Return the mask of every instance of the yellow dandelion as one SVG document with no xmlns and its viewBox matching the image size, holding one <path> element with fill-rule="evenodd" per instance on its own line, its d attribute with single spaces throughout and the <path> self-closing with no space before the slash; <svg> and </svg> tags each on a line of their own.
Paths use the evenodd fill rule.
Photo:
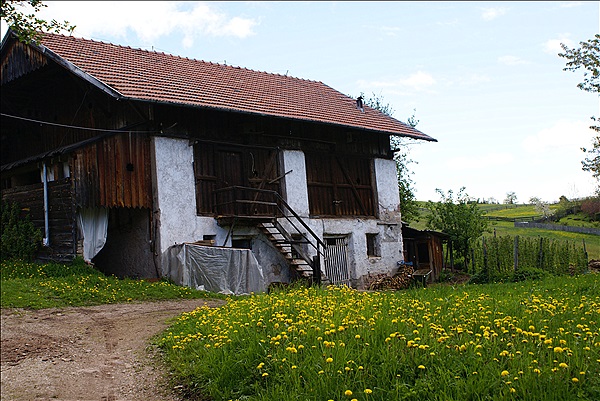
<svg viewBox="0 0 600 401">
<path fill-rule="evenodd" d="M 327 364 L 328 363 L 332 363 L 333 362 L 333 358 L 330 357 L 326 359 Z"/>
<path fill-rule="evenodd" d="M 347 396 L 351 396 L 353 394 L 351 390 L 347 390 L 343 393 Z"/>
<path fill-rule="evenodd" d="M 579 382 L 579 379 L 575 377 L 574 377 L 571 379 L 573 383 L 575 383 Z"/>
<path fill-rule="evenodd" d="M 372 392 L 372 390 L 368 388 L 367 387 L 364 391 L 365 394 L 371 394 Z"/>
<path fill-rule="evenodd" d="M 504 369 L 501 373 L 501 376 L 504 377 L 508 376 L 509 374 L 509 372 L 505 370 Z"/>
<path fill-rule="evenodd" d="M 420 365 L 419 364 L 418 369 L 424 370 L 425 368 L 425 366 L 424 365 Z"/>
</svg>

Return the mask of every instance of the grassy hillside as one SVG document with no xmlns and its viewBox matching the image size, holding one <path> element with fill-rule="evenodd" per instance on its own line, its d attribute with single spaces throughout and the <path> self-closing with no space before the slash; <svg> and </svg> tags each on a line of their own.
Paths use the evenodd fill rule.
<svg viewBox="0 0 600 401">
<path fill-rule="evenodd" d="M 600 236 L 595 235 L 531 228 L 526 228 L 514 227 L 513 222 L 503 221 L 489 221 L 490 236 L 495 230 L 497 235 L 508 235 L 535 238 L 543 237 L 553 239 L 562 239 L 582 243 L 585 241 L 589 259 L 596 259 L 600 260 Z M 494 217 L 515 218 L 538 217 L 539 214 L 532 205 L 513 205 L 481 204 L 479 206 L 485 215 Z M 598 223 L 591 223 L 579 214 L 567 216 L 559 221 L 560 224 L 574 226 L 593 227 L 597 227 Z M 409 226 L 421 230 L 426 229 L 426 222 L 429 212 L 426 208 L 426 202 L 418 202 L 420 207 L 420 220 L 417 222 L 411 222 Z M 550 210 L 556 210 L 559 205 L 550 205 Z"/>
</svg>

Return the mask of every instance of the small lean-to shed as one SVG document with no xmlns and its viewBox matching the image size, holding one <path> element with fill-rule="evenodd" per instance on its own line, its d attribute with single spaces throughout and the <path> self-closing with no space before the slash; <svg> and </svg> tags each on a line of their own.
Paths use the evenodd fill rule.
<svg viewBox="0 0 600 401">
<path fill-rule="evenodd" d="M 44 34 L 40 43 L 21 43 L 10 29 L 2 41 L 1 166 L 2 199 L 19 202 L 45 234 L 45 258 L 68 260 L 80 255 L 111 275 L 141 277 L 183 277 L 172 257 L 181 246 L 218 246 L 220 255 L 240 253 L 232 249 L 248 249 L 263 273 L 267 285 L 302 278 L 360 287 L 369 274 L 392 272 L 402 259 L 402 235 L 396 169 L 389 137 L 395 136 L 435 142 L 433 137 L 318 82 L 68 36 Z"/>
<path fill-rule="evenodd" d="M 404 261 L 412 264 L 415 271 L 420 270 L 430 270 L 429 281 L 437 281 L 444 266 L 443 249 L 443 243 L 449 239 L 448 235 L 444 233 L 428 230 L 419 230 L 409 227 L 403 222 L 402 232 L 403 242 Z"/>
</svg>

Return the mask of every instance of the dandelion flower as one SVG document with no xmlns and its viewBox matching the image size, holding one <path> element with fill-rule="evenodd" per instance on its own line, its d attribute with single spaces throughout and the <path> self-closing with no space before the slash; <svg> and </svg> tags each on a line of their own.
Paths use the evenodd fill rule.
<svg viewBox="0 0 600 401">
<path fill-rule="evenodd" d="M 333 358 L 330 357 L 326 359 L 327 364 L 328 363 L 332 363 L 333 362 Z"/>
<path fill-rule="evenodd" d="M 575 383 L 579 382 L 579 379 L 575 377 L 574 377 L 571 379 L 573 383 Z"/>
<path fill-rule="evenodd" d="M 371 394 L 372 392 L 372 390 L 368 388 L 367 387 L 364 391 L 365 394 Z"/>
<path fill-rule="evenodd" d="M 504 369 L 501 373 L 501 376 L 504 377 L 508 376 L 509 374 L 509 372 L 505 370 Z"/>
<path fill-rule="evenodd" d="M 351 396 L 353 394 L 351 390 L 347 390 L 343 393 L 347 396 Z"/>
<path fill-rule="evenodd" d="M 424 365 L 420 365 L 419 364 L 418 369 L 424 370 L 425 368 L 425 366 Z"/>
<path fill-rule="evenodd" d="M 563 362 L 559 364 L 559 367 L 562 368 L 568 368 L 568 365 L 565 363 Z"/>
</svg>

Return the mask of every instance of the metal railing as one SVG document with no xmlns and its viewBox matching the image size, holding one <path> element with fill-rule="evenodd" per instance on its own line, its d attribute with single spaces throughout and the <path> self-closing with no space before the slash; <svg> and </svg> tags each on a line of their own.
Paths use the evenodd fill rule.
<svg viewBox="0 0 600 401">
<path fill-rule="evenodd" d="M 319 284 L 321 276 L 320 259 L 324 254 L 325 244 L 281 196 L 277 191 L 239 186 L 232 186 L 214 190 L 214 210 L 217 215 L 223 217 L 246 218 L 250 219 L 263 218 L 273 219 L 274 225 L 286 238 L 297 252 L 313 269 L 313 279 Z M 295 246 L 291 237 L 276 219 L 285 218 L 293 229 L 303 238 L 305 243 L 315 249 L 316 255 L 311 259 L 300 248 Z"/>
</svg>

